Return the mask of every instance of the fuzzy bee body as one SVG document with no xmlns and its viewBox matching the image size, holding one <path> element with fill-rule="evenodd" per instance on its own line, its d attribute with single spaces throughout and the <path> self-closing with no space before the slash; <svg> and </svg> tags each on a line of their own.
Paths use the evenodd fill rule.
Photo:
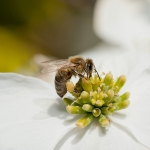
<svg viewBox="0 0 150 150">
<path fill-rule="evenodd" d="M 96 70 L 93 62 L 92 59 L 86 59 L 86 60 L 79 56 L 73 56 L 68 59 L 64 60 L 59 60 L 49 61 L 45 62 L 49 64 L 41 71 L 44 73 L 52 72 L 57 71 L 56 75 L 55 76 L 55 87 L 57 94 L 61 97 L 63 97 L 67 92 L 66 83 L 70 80 L 72 76 L 79 76 L 81 78 L 87 78 L 89 79 L 92 75 L 93 70 Z"/>
<path fill-rule="evenodd" d="M 69 81 L 71 79 L 72 75 L 72 73 L 70 69 L 64 69 L 62 68 L 58 70 L 55 76 L 55 87 L 57 94 L 61 97 L 63 97 L 67 92 L 66 84 L 68 80 Z M 64 76 L 63 72 L 64 74 L 64 71 L 66 75 Z"/>
</svg>

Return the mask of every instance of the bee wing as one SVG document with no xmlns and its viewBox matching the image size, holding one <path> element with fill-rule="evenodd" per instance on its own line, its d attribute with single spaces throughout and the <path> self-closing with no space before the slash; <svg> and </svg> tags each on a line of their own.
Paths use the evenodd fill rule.
<svg viewBox="0 0 150 150">
<path fill-rule="evenodd" d="M 49 73 L 54 72 L 61 68 L 61 67 L 66 68 L 68 68 L 72 66 L 74 66 L 76 65 L 69 62 L 68 63 L 68 59 L 63 59 L 61 60 L 57 60 L 42 62 L 48 64 L 45 68 L 44 66 L 44 70 L 43 68 L 42 73 Z"/>
<path fill-rule="evenodd" d="M 50 73 L 55 72 L 60 68 L 55 65 L 50 65 L 52 66 L 47 66 L 43 68 L 41 72 L 44 73 Z"/>
<path fill-rule="evenodd" d="M 62 59 L 58 60 L 52 60 L 41 62 L 44 63 L 45 63 L 49 65 L 49 66 L 52 65 L 61 65 L 69 63 L 68 60 L 69 59 Z"/>
</svg>

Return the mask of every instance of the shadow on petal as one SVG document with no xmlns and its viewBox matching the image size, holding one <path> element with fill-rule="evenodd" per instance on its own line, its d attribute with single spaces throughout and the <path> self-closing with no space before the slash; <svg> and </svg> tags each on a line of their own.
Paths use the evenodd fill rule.
<svg viewBox="0 0 150 150">
<path fill-rule="evenodd" d="M 54 103 L 51 105 L 50 106 L 48 109 L 48 112 L 49 116 L 53 117 L 57 117 L 61 119 L 63 119 L 67 117 L 68 115 L 67 110 L 66 112 L 66 108 L 61 98 L 57 98 L 55 103 Z"/>
<path fill-rule="evenodd" d="M 136 142 L 139 143 L 144 146 L 144 147 L 149 149 L 149 147 L 148 147 L 138 140 L 132 131 L 133 130 L 131 130 L 127 127 L 114 121 L 112 123 L 119 129 L 123 132 L 124 132 L 129 136 Z"/>
<path fill-rule="evenodd" d="M 105 136 L 107 132 L 105 128 L 100 127 L 99 123 L 98 122 L 96 118 L 92 123 L 85 128 L 81 129 L 77 128 L 77 127 L 69 129 L 69 130 L 64 132 L 64 134 L 62 134 L 60 139 L 59 140 L 56 144 L 54 148 L 54 150 L 58 150 L 62 148 L 65 143 L 67 144 L 67 142 L 71 142 L 72 145 L 76 145 L 77 143 L 82 142 L 82 138 L 84 138 L 84 136 L 90 136 L 93 132 L 94 134 L 94 130 L 98 131 L 96 133 L 97 135 L 99 130 L 99 137 L 103 137 Z M 87 135 L 86 133 L 87 131 Z M 72 140 L 69 140 L 70 139 Z"/>
<path fill-rule="evenodd" d="M 61 119 L 65 119 L 65 118 L 70 115 L 66 112 L 66 110 L 65 106 L 61 98 L 56 98 L 58 99 L 53 100 L 46 98 L 41 98 L 39 99 L 35 99 L 33 102 L 37 105 L 43 109 L 38 113 L 36 114 L 32 117 L 34 120 L 38 120 L 45 119 L 51 117 L 56 117 Z"/>
<path fill-rule="evenodd" d="M 99 125 L 98 127 L 99 135 L 100 137 L 104 137 L 107 133 L 107 132 L 106 128 L 102 127 Z"/>
<path fill-rule="evenodd" d="M 76 127 L 76 131 L 75 136 L 71 143 L 74 145 L 75 144 L 76 144 L 83 138 L 85 134 L 89 129 L 91 125 L 87 126 L 86 128 L 82 129 L 80 129 Z"/>
<path fill-rule="evenodd" d="M 46 98 L 48 99 L 44 99 L 40 98 L 42 99 L 36 99 L 35 98 L 34 103 L 42 108 L 42 110 L 38 113 L 33 116 L 32 119 L 37 120 L 45 119 L 51 117 L 56 117 L 63 120 L 64 121 L 63 124 L 67 126 L 67 125 L 74 124 L 75 124 L 76 121 L 84 116 L 86 114 L 82 115 L 83 114 L 77 115 L 70 114 L 66 111 L 66 107 L 63 102 L 61 98 L 57 98 L 55 101 L 55 102 L 50 99 Z"/>
<path fill-rule="evenodd" d="M 89 126 L 83 129 L 80 129 L 76 127 L 68 131 L 67 134 L 65 131 L 65 135 L 64 133 L 58 142 L 57 142 L 54 148 L 54 150 L 58 150 L 62 148 L 60 147 L 62 147 L 64 143 L 66 143 L 69 138 L 74 138 L 71 140 L 71 144 L 74 145 L 78 143 L 83 138 L 85 134 L 89 129 L 91 125 L 89 125 Z"/>
<path fill-rule="evenodd" d="M 132 135 L 132 132 L 130 130 L 123 126 L 115 122 L 112 122 L 116 127 L 127 134 L 129 135 L 127 136 L 129 136 L 135 141 L 139 143 L 140 143 L 136 138 L 134 135 L 133 133 Z"/>
<path fill-rule="evenodd" d="M 114 117 L 121 119 L 125 119 L 127 117 L 126 114 L 118 112 L 116 112 L 113 114 L 113 118 Z"/>
<path fill-rule="evenodd" d="M 75 124 L 76 121 L 85 116 L 85 114 L 83 115 L 79 114 L 81 115 L 76 115 L 68 114 L 68 115 L 65 119 L 63 124 L 65 125 L 74 124 Z"/>
<path fill-rule="evenodd" d="M 94 132 L 92 131 L 97 130 L 100 137 L 104 137 L 107 133 L 107 132 L 106 128 L 101 127 L 99 122 L 97 118 L 95 118 L 91 124 L 92 124 L 90 128 L 89 133 Z"/>
</svg>

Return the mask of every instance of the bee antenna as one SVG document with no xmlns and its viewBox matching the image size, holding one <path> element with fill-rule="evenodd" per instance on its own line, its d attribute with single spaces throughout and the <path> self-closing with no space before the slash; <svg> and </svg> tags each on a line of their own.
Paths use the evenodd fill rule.
<svg viewBox="0 0 150 150">
<path fill-rule="evenodd" d="M 98 72 L 97 71 L 95 65 L 94 66 L 94 70 L 98 76 L 99 78 L 100 79 L 101 79 Z"/>
</svg>

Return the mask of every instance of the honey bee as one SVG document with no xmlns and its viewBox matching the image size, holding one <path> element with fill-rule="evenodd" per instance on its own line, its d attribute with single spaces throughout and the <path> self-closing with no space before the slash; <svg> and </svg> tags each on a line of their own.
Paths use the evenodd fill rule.
<svg viewBox="0 0 150 150">
<path fill-rule="evenodd" d="M 80 78 L 84 78 L 89 79 L 92 75 L 93 71 L 96 71 L 97 75 L 98 74 L 96 70 L 92 59 L 84 59 L 80 56 L 72 56 L 67 59 L 57 60 L 43 62 L 43 63 L 47 63 L 47 65 L 42 71 L 42 73 L 50 73 L 56 71 L 57 71 L 56 75 L 55 76 L 55 87 L 57 94 L 61 97 L 63 97 L 67 92 L 66 83 L 70 80 L 72 76 L 79 76 Z"/>
</svg>

